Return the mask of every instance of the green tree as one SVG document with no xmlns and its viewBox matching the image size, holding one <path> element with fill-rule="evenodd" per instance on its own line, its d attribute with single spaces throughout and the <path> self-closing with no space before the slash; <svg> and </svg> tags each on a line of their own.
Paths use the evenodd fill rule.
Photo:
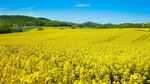
<svg viewBox="0 0 150 84">
<path fill-rule="evenodd" d="M 1 24 L 0 27 L 0 33 L 12 33 L 13 31 L 12 24 L 8 24 L 4 23 L 6 24 Z"/>
<path fill-rule="evenodd" d="M 148 26 L 150 32 L 150 23 L 148 23 Z"/>
<path fill-rule="evenodd" d="M 104 25 L 97 25 L 96 28 L 98 29 L 105 28 Z"/>
<path fill-rule="evenodd" d="M 71 25 L 73 26 L 70 28 L 75 29 L 78 27 L 76 25 Z"/>
<path fill-rule="evenodd" d="M 98 24 L 99 23 L 90 22 L 86 22 L 82 24 L 86 27 L 94 27 L 95 28 Z"/>
<path fill-rule="evenodd" d="M 42 27 L 38 27 L 39 32 L 40 31 L 44 30 L 44 28 Z"/>
</svg>

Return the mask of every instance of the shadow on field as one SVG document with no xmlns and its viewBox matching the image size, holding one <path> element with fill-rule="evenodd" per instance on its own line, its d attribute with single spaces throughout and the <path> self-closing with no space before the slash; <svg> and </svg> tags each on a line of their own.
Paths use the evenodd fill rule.
<svg viewBox="0 0 150 84">
<path fill-rule="evenodd" d="M 135 30 L 138 31 L 149 32 L 150 32 L 150 30 L 143 30 L 137 29 L 139 30 Z"/>
</svg>

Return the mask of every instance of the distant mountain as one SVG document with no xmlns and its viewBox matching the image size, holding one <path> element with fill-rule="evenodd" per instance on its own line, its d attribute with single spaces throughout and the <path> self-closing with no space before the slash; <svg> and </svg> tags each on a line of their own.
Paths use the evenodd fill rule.
<svg viewBox="0 0 150 84">
<path fill-rule="evenodd" d="M 41 17 L 36 19 L 39 19 L 37 20 L 44 21 L 50 21 L 50 20 L 46 18 Z"/>
<path fill-rule="evenodd" d="M 39 18 L 29 16 L 19 15 L 0 15 L 0 24 L 7 24 L 5 23 L 10 24 L 12 24 L 14 26 L 52 26 L 56 27 L 61 26 L 71 26 L 75 24 L 76 23 L 69 22 L 55 21 L 47 19 L 48 18 L 38 17 Z"/>
<path fill-rule="evenodd" d="M 39 18 L 32 17 L 30 16 L 16 15 L 0 15 L 0 19 L 7 20 L 16 21 L 14 20 L 27 21 L 37 21 L 35 20 L 44 21 L 51 21 L 49 19 L 41 17 Z"/>
</svg>

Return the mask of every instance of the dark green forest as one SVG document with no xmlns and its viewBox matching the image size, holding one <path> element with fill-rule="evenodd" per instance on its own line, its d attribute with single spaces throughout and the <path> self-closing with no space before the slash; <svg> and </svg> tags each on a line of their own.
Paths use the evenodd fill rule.
<svg viewBox="0 0 150 84">
<path fill-rule="evenodd" d="M 74 29 L 77 27 L 86 28 L 84 27 L 89 28 L 103 29 L 110 28 L 150 28 L 150 23 L 135 23 L 137 24 L 131 23 L 115 24 L 110 23 L 104 24 L 96 23 L 88 21 L 90 22 L 87 22 L 79 24 L 70 22 L 56 21 L 41 17 L 39 18 L 31 17 L 31 16 L 15 15 L 1 15 L 0 18 L 0 33 L 6 33 L 19 32 L 23 32 L 22 26 L 23 27 L 34 26 L 38 26 L 53 27 L 70 27 Z"/>
</svg>

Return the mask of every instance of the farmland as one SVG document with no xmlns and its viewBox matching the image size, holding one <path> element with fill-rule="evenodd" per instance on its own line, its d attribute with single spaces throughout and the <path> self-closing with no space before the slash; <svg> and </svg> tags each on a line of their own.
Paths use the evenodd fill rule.
<svg viewBox="0 0 150 84">
<path fill-rule="evenodd" d="M 146 29 L 138 29 L 134 28 L 122 29 L 78 29 L 74 30 L 68 29 L 62 29 L 49 27 L 44 29 L 43 31 L 39 31 L 36 29 L 29 31 L 21 33 L 0 34 L 0 83 L 3 84 L 49 84 L 53 83 L 60 84 L 150 84 L 150 32 Z"/>
</svg>

